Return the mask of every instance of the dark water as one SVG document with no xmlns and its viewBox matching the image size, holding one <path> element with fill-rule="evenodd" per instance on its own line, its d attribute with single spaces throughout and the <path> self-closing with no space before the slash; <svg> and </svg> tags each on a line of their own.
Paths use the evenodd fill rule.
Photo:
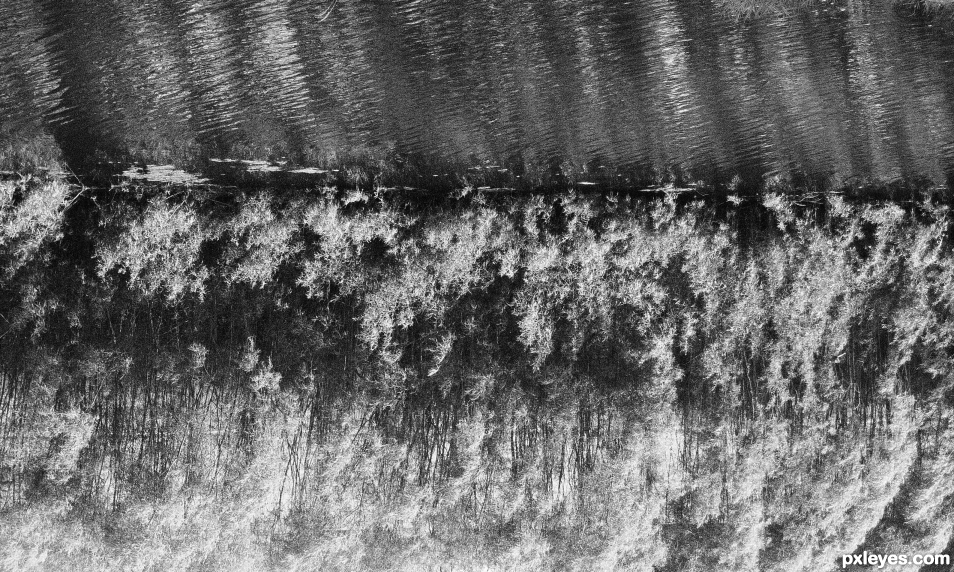
<svg viewBox="0 0 954 572">
<path fill-rule="evenodd" d="M 316 165 L 330 157 L 415 155 L 441 165 L 499 164 L 525 170 L 642 169 L 657 173 L 672 170 L 704 179 L 713 175 L 755 177 L 796 169 L 843 181 L 853 177 L 881 182 L 922 176 L 941 183 L 954 171 L 954 40 L 885 1 L 819 2 L 811 8 L 745 19 L 725 0 L 568 1 L 340 0 L 324 21 L 330 0 L 75 0 L 4 0 L 0 10 L 0 135 L 14 144 L 44 132 L 52 134 L 64 157 L 74 166 L 93 159 L 122 159 L 194 167 L 204 158 L 268 159 L 286 157 L 292 166 Z"/>
</svg>

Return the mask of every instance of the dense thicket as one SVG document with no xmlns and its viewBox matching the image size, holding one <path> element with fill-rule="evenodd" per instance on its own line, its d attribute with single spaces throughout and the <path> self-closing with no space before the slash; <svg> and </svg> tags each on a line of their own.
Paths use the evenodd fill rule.
<svg viewBox="0 0 954 572">
<path fill-rule="evenodd" d="M 856 205 L 832 196 L 809 204 L 778 194 L 721 204 L 631 197 L 468 197 L 437 208 L 402 199 L 326 190 L 296 195 L 126 188 L 82 193 L 56 181 L 26 180 L 0 186 L 0 432 L 0 523 L 2 567 L 19 570 L 438 569 L 826 570 L 845 552 L 935 553 L 948 547 L 954 522 L 950 423 L 954 294 L 950 212 L 928 203 Z"/>
</svg>

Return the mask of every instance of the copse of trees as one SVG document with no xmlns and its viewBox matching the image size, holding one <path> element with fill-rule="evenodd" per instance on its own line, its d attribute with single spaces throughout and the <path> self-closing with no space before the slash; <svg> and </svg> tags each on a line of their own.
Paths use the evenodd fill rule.
<svg viewBox="0 0 954 572">
<path fill-rule="evenodd" d="M 949 211 L 933 204 L 856 204 L 832 196 L 812 204 L 780 194 L 729 203 L 619 196 L 470 196 L 438 205 L 335 191 L 218 193 L 208 189 L 76 189 L 52 179 L 5 183 L 0 203 L 2 283 L 0 398 L 0 531 L 16 541 L 0 551 L 0 562 L 18 569 L 147 569 L 159 562 L 176 569 L 346 569 L 519 567 L 523 569 L 817 569 L 860 547 L 881 552 L 934 552 L 950 540 L 929 532 L 950 521 L 949 426 L 952 271 Z"/>
</svg>

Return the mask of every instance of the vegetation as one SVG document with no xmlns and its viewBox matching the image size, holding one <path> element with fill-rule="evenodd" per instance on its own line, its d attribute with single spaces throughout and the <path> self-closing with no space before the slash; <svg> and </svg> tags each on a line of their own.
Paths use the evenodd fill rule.
<svg viewBox="0 0 954 572">
<path fill-rule="evenodd" d="M 847 552 L 933 553 L 954 551 L 954 369 L 954 256 L 947 47 L 925 26 L 908 26 L 887 8 L 950 28 L 950 0 L 877 4 L 791 0 L 648 3 L 335 3 L 333 24 L 303 2 L 7 3 L 0 57 L 0 541 L 0 571 L 482 570 L 809 571 L 833 569 Z M 165 175 L 168 186 L 134 186 L 128 174 Z M 817 15 L 772 22 L 770 16 L 811 9 Z"/>
<path fill-rule="evenodd" d="M 392 569 L 820 570 L 850 551 L 940 552 L 948 545 L 954 518 L 950 459 L 954 282 L 949 208 L 929 202 L 859 204 L 833 196 L 812 201 L 776 192 L 759 199 L 712 202 L 627 196 L 511 196 L 472 194 L 437 204 L 330 189 L 280 194 L 199 189 L 75 189 L 53 179 L 4 181 L 0 195 L 0 364 L 0 534 L 0 568 L 14 570 L 315 570 Z"/>
</svg>

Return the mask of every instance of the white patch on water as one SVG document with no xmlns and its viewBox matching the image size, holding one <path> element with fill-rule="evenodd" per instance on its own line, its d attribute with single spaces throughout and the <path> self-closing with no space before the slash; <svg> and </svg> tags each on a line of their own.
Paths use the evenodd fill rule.
<svg viewBox="0 0 954 572">
<path fill-rule="evenodd" d="M 198 184 L 209 183 L 208 179 L 203 178 L 178 168 L 172 165 L 148 165 L 144 168 L 140 168 L 136 167 L 128 169 L 122 173 L 122 177 L 131 181 L 142 181 L 154 183 L 193 184 Z"/>
</svg>

